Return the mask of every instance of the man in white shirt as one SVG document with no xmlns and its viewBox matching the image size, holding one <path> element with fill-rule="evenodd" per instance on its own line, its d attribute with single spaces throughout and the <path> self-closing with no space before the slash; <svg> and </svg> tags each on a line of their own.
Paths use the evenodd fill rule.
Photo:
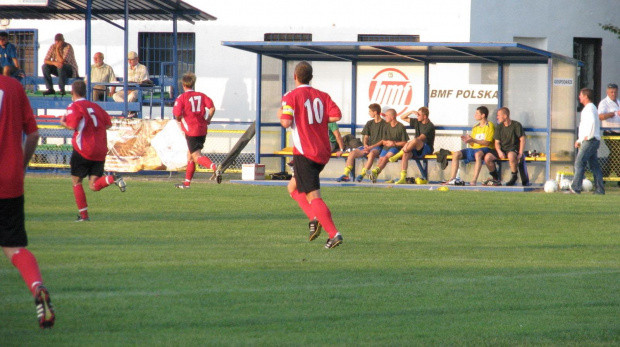
<svg viewBox="0 0 620 347">
<path fill-rule="evenodd" d="M 136 52 L 132 51 L 128 53 L 128 61 L 129 65 L 128 72 L 128 83 L 141 83 L 144 81 L 149 80 L 149 76 L 147 67 L 145 65 L 139 64 L 138 56 Z M 128 98 L 128 102 L 136 102 L 138 94 L 137 90 L 130 90 Z M 118 102 L 124 101 L 125 92 L 122 90 L 113 95 L 114 100 Z"/>
<path fill-rule="evenodd" d="M 580 194 L 582 190 L 582 184 L 586 164 L 589 164 L 590 170 L 593 172 L 595 189 L 594 194 L 604 195 L 605 193 L 602 171 L 598 161 L 598 156 L 597 154 L 600 143 L 601 136 L 600 129 L 601 124 L 596 107 L 592 102 L 594 94 L 593 90 L 588 88 L 582 88 L 579 94 L 579 102 L 585 106 L 581 112 L 581 119 L 578 131 L 578 137 L 575 143 L 575 147 L 578 151 L 575 160 L 575 173 L 574 178 L 570 186 L 570 192 Z"/>
<path fill-rule="evenodd" d="M 600 101 L 598 108 L 598 113 L 602 128 L 608 128 L 603 131 L 603 136 L 607 137 L 616 136 L 620 137 L 620 101 L 618 98 L 618 85 L 611 83 L 607 87 L 607 97 Z M 609 150 L 609 157 L 604 162 L 602 170 L 604 177 L 608 177 L 612 171 L 615 172 L 618 177 L 620 177 L 620 139 L 615 139 L 605 138 L 604 140 Z M 620 182 L 617 183 L 620 187 Z"/>
</svg>

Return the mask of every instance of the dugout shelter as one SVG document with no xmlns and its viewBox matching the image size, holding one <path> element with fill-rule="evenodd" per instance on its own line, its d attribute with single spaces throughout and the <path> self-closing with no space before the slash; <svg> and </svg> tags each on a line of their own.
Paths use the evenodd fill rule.
<svg viewBox="0 0 620 347">
<path fill-rule="evenodd" d="M 224 41 L 222 45 L 256 54 L 256 162 L 278 171 L 285 171 L 285 159 L 274 153 L 290 145 L 285 129 L 281 128 L 276 115 L 283 94 L 294 87 L 292 76 L 295 64 L 303 60 L 311 62 L 314 67 L 313 86 L 329 93 L 343 111 L 343 119 L 338 123 L 343 132 L 359 133 L 367 121 L 367 106 L 373 102 L 394 107 L 398 114 L 424 106 L 430 107 L 430 118 L 437 128 L 435 151 L 444 148 L 454 151 L 462 148 L 458 137 L 470 130 L 474 123 L 473 115 L 477 106 L 484 105 L 490 109 L 489 121 L 496 122 L 495 115 L 498 108 L 505 106 L 511 110 L 511 118 L 522 123 L 527 135 L 526 149 L 544 153 L 546 157 L 530 173 L 532 182 L 542 183 L 556 172 L 572 167 L 578 102 L 576 86 L 579 60 L 516 43 L 383 42 L 254 42 Z M 443 174 L 436 168 L 431 174 L 436 181 Z M 337 170 L 342 171 L 341 162 Z"/>
</svg>

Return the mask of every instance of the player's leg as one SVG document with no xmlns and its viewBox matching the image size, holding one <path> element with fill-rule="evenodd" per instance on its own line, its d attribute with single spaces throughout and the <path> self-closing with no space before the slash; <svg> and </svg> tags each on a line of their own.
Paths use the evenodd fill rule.
<svg viewBox="0 0 620 347">
<path fill-rule="evenodd" d="M 89 178 L 89 188 L 94 191 L 99 191 L 113 184 L 117 185 L 122 193 L 126 191 L 126 184 L 123 178 L 119 175 L 115 173 L 108 175 L 104 175 L 103 173 L 100 175 L 91 175 Z M 101 165 L 101 171 L 103 171 L 104 162 Z"/>
<path fill-rule="evenodd" d="M 196 164 L 191 153 L 190 153 L 188 149 L 187 156 L 187 163 L 184 182 L 179 184 L 175 184 L 175 187 L 181 189 L 189 189 L 195 172 L 196 166 Z"/>
<path fill-rule="evenodd" d="M 470 180 L 470 185 L 474 186 L 477 185 L 477 182 L 482 166 L 484 160 L 485 152 L 481 150 L 479 150 L 475 152 L 475 164 L 473 177 L 471 181 Z"/>
<path fill-rule="evenodd" d="M 319 176 L 325 165 L 317 163 L 302 156 L 295 156 L 296 174 L 296 181 L 298 191 L 306 194 L 307 201 L 309 202 L 313 212 L 321 226 L 325 229 L 329 236 L 325 248 L 331 248 L 338 246 L 342 241 L 342 237 L 338 232 L 332 219 L 331 212 L 323 200 L 320 193 L 320 183 Z"/>
<path fill-rule="evenodd" d="M 350 175 L 355 163 L 355 159 L 362 156 L 363 152 L 358 149 L 354 149 L 354 150 L 350 152 L 348 157 L 347 158 L 343 175 L 336 179 L 337 182 L 345 181 L 346 182 L 350 181 Z"/>
<path fill-rule="evenodd" d="M 309 220 L 309 240 L 312 241 L 320 235 L 322 228 L 322 226 L 311 206 L 310 201 L 306 193 L 302 190 L 298 189 L 298 179 L 302 182 L 300 187 L 304 187 L 304 182 L 308 181 L 312 174 L 312 168 L 308 166 L 308 160 L 301 156 L 294 156 L 293 163 L 293 168 L 296 173 L 294 177 L 289 182 L 287 188 L 290 195 L 298 204 Z"/>
<path fill-rule="evenodd" d="M 90 166 L 89 161 L 82 157 L 78 152 L 74 150 L 70 160 L 71 176 L 73 191 L 76 203 L 79 213 L 78 217 L 76 221 L 89 221 L 88 211 L 88 207 L 85 192 L 82 184 L 83 178 L 88 176 L 90 172 Z"/>
<path fill-rule="evenodd" d="M 371 169 L 374 162 L 376 158 L 380 157 L 381 147 L 375 147 L 371 149 L 367 155 L 367 160 L 359 175 L 355 178 L 357 182 L 361 182 L 366 175 L 369 169 L 370 170 Z"/>
<path fill-rule="evenodd" d="M 460 161 L 463 157 L 463 151 L 461 150 L 459 151 L 452 152 L 452 158 L 451 175 L 449 182 L 456 179 L 456 178 L 460 163 Z"/>
<path fill-rule="evenodd" d="M 508 186 L 514 186 L 517 180 L 518 176 L 518 163 L 519 159 L 517 153 L 513 151 L 510 151 L 506 153 L 509 161 L 509 165 L 511 170 L 511 176 L 510 180 L 505 184 Z"/>
<path fill-rule="evenodd" d="M 0 244 L 6 257 L 7 257 L 20 273 L 28 288 L 35 297 L 35 301 L 40 327 L 45 328 L 52 327 L 55 319 L 53 308 L 49 298 L 49 294 L 43 285 L 43 281 L 37 261 L 34 255 L 25 248 L 27 245 L 27 237 L 25 229 L 24 204 L 24 199 L 23 195 L 19 197 L 8 199 L 0 199 Z"/>
<path fill-rule="evenodd" d="M 408 164 L 409 160 L 413 157 L 413 153 L 411 152 L 406 152 L 408 153 L 404 153 L 404 154 L 401 161 L 401 169 L 400 176 L 398 180 L 393 183 L 397 184 L 405 184 L 406 182 L 406 177 L 408 168 Z"/>
<path fill-rule="evenodd" d="M 497 170 L 495 163 L 496 159 L 497 161 L 497 157 L 496 152 L 492 151 L 488 153 L 487 153 L 484 158 L 485 163 L 489 171 L 489 173 L 494 181 L 500 181 L 500 175 Z M 488 180 L 484 182 L 488 182 Z"/>
</svg>

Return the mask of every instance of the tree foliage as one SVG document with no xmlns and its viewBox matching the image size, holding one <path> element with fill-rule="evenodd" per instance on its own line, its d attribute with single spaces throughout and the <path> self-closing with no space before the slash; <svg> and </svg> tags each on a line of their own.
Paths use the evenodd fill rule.
<svg viewBox="0 0 620 347">
<path fill-rule="evenodd" d="M 599 22 L 599 26 L 600 26 L 604 29 L 602 30 L 608 31 L 617 35 L 618 39 L 620 39 L 620 27 L 615 26 L 610 24 L 600 24 Z"/>
</svg>

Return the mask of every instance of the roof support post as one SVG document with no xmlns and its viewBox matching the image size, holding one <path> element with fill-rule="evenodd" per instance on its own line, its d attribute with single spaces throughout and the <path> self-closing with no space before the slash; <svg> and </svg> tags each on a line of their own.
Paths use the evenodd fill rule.
<svg viewBox="0 0 620 347">
<path fill-rule="evenodd" d="M 498 62 L 498 109 L 502 107 L 503 107 L 504 83 L 504 65 L 501 61 L 499 64 Z"/>
<path fill-rule="evenodd" d="M 429 97 L 430 81 L 429 82 L 430 75 L 429 77 L 430 73 L 429 65 L 428 61 L 425 61 L 424 64 L 424 106 L 427 107 L 429 106 Z"/>
<path fill-rule="evenodd" d="M 128 112 L 128 40 L 129 8 L 128 4 L 129 0 L 124 0 L 124 9 L 125 13 L 124 24 L 124 72 L 123 87 L 125 97 L 124 98 L 124 114 L 127 118 Z"/>
<path fill-rule="evenodd" d="M 174 84 L 172 92 L 172 96 L 173 98 L 177 95 L 176 91 L 178 88 L 179 79 L 178 64 L 178 38 L 177 15 L 176 12 L 173 16 L 173 52 L 176 52 L 173 56 L 173 78 Z M 179 88 L 178 92 L 179 96 L 181 91 Z M 160 83 L 164 83 L 161 80 Z M 163 94 L 163 89 L 162 92 Z"/>
<path fill-rule="evenodd" d="M 256 103 L 256 124 L 258 128 L 255 135 L 256 136 L 255 155 L 255 163 L 258 164 L 260 163 L 260 150 L 261 144 L 262 126 L 261 111 L 262 105 L 261 101 L 262 97 L 262 54 L 257 54 L 257 65 L 256 88 L 257 92 Z"/>
<path fill-rule="evenodd" d="M 286 85 L 288 69 L 288 60 L 281 60 L 282 65 L 281 70 L 281 79 L 282 77 L 281 86 L 281 95 L 284 95 L 287 91 L 287 85 Z M 286 129 L 280 126 L 280 133 L 281 148 L 286 147 Z M 285 157 L 281 157 L 281 172 L 285 171 L 285 167 L 286 163 Z"/>
<path fill-rule="evenodd" d="M 85 24 L 85 44 L 86 48 L 85 57 L 85 74 L 87 81 L 87 91 L 86 100 L 92 100 L 91 83 L 91 71 L 90 66 L 91 48 L 92 44 L 91 40 L 92 18 L 92 0 L 88 0 L 87 2 Z"/>
</svg>

